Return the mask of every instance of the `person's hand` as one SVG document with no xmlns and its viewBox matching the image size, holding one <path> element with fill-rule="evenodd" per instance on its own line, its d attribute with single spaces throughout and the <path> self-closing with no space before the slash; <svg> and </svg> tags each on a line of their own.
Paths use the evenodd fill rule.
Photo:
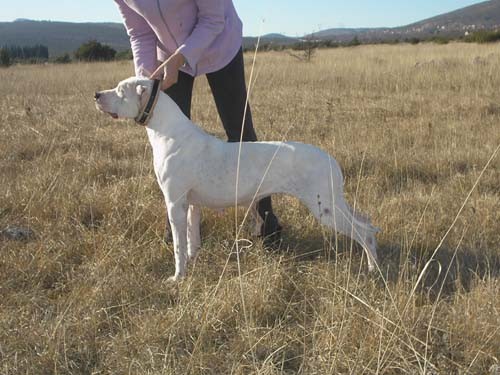
<svg viewBox="0 0 500 375">
<path fill-rule="evenodd" d="M 185 60 L 184 56 L 180 53 L 176 52 L 157 68 L 154 73 L 150 77 L 150 79 L 159 79 L 163 78 L 161 89 L 165 90 L 177 83 L 178 79 L 179 69 L 185 64 Z"/>
</svg>

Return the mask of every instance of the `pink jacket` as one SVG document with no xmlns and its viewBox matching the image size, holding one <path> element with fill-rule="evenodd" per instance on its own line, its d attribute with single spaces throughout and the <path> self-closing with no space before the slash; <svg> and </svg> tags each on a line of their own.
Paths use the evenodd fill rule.
<svg viewBox="0 0 500 375">
<path fill-rule="evenodd" d="M 187 61 L 187 65 L 180 69 L 194 76 L 216 71 L 227 65 L 236 54 L 242 44 L 242 24 L 231 0 L 115 0 L 121 13 L 129 36 L 134 58 L 136 75 L 146 76 L 154 71 L 158 65 L 158 61 L 163 61 L 176 51 L 180 51 Z"/>
</svg>

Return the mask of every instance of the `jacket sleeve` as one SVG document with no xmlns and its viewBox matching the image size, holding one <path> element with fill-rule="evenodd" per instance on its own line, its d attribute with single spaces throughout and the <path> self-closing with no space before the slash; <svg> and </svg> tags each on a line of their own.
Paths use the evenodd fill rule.
<svg viewBox="0 0 500 375">
<path fill-rule="evenodd" d="M 225 23 L 225 17 L 224 0 L 195 0 L 198 8 L 197 22 L 191 34 L 181 46 L 177 49 L 185 58 L 188 65 L 196 72 L 196 66 L 204 52 L 224 29 Z"/>
<path fill-rule="evenodd" d="M 134 59 L 135 72 L 136 76 L 141 76 L 148 77 L 157 68 L 157 39 L 156 35 L 144 18 L 132 9 L 122 0 L 114 0 L 117 5 L 122 16 L 127 33 L 130 39 L 131 48 L 133 53 Z"/>
</svg>

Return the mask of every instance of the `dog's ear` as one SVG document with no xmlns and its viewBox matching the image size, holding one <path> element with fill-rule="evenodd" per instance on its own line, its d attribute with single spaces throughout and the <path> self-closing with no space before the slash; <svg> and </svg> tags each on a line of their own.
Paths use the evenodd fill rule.
<svg viewBox="0 0 500 375">
<path fill-rule="evenodd" d="M 141 85 L 137 85 L 136 87 L 136 91 L 140 98 L 145 93 L 147 88 L 145 86 Z"/>
</svg>

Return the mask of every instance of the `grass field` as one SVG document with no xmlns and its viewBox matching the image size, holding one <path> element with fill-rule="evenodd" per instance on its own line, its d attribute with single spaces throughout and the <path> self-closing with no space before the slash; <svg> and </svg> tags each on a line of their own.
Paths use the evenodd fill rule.
<svg viewBox="0 0 500 375">
<path fill-rule="evenodd" d="M 95 90 L 110 88 L 133 72 L 131 63 L 18 66 L 0 70 L 0 230 L 14 225 L 32 228 L 36 236 L 27 242 L 0 238 L 0 374 L 498 374 L 500 369 L 500 190 L 500 45 L 451 44 L 444 46 L 431 45 L 368 46 L 319 51 L 311 63 L 303 63 L 284 53 L 258 53 L 251 99 L 255 124 L 260 140 L 294 140 L 315 144 L 333 155 L 344 169 L 348 202 L 370 215 L 383 232 L 378 235 L 381 274 L 366 275 L 366 259 L 357 245 L 322 230 L 299 202 L 289 197 L 274 197 L 275 207 L 285 227 L 282 251 L 266 252 L 258 240 L 242 252 L 240 266 L 232 249 L 235 236 L 234 210 L 221 217 L 206 209 L 202 222 L 203 247 L 186 280 L 175 286 L 165 282 L 174 270 L 172 246 L 163 244 L 164 204 L 152 170 L 151 152 L 144 129 L 132 123 L 115 121 L 95 110 L 92 97 Z M 213 135 L 224 136 L 206 80 L 199 78 L 195 89 L 193 119 Z M 246 55 L 248 75 L 253 56 Z"/>
</svg>

